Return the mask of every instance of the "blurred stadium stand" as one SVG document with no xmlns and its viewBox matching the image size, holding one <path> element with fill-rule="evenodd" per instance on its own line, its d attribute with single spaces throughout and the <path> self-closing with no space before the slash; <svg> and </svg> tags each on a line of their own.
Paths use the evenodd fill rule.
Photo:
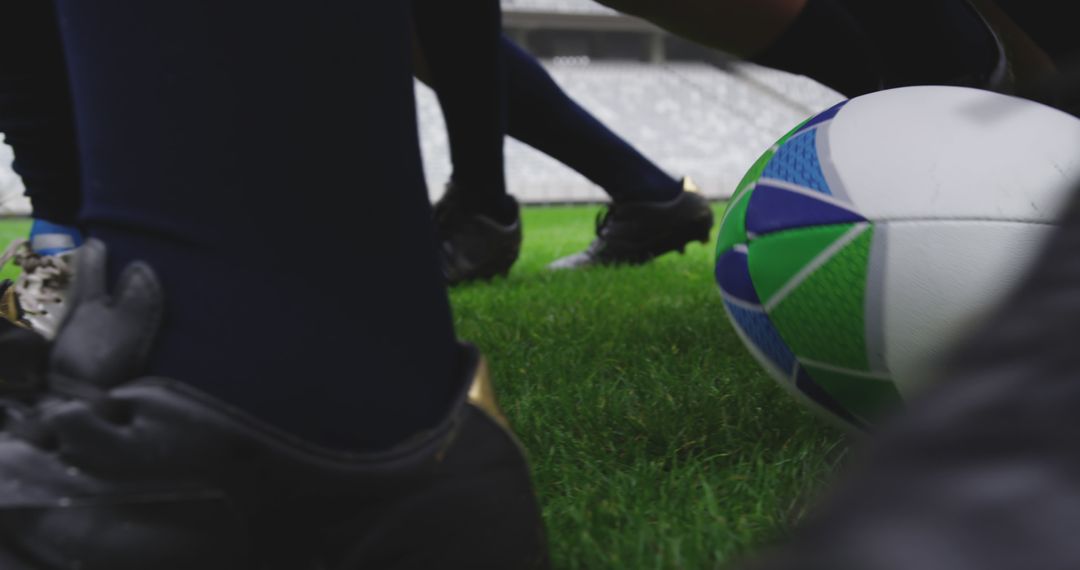
<svg viewBox="0 0 1080 570">
<path fill-rule="evenodd" d="M 747 64 L 675 38 L 644 21 L 619 14 L 590 0 L 503 0 L 505 33 L 541 58 L 559 84 L 578 101 L 674 176 L 691 175 L 711 198 L 729 197 L 741 176 L 759 154 L 799 121 L 841 99 L 839 95 L 808 79 Z M 525 203 L 604 202 L 607 196 L 590 182 L 554 160 L 512 139 L 506 140 L 508 189 Z M 418 110 L 425 169 L 431 198 L 438 199 L 450 172 L 446 136 L 439 107 L 431 91 L 418 83 Z M 26 214 L 30 209 L 17 176 L 10 171 L 11 149 L 0 143 L 0 213 Z"/>
<path fill-rule="evenodd" d="M 591 0 L 503 0 L 505 34 L 542 59 L 558 83 L 576 100 L 674 176 L 691 175 L 711 198 L 726 198 L 755 159 L 778 138 L 803 119 L 841 99 L 840 95 L 810 80 L 742 62 L 679 39 L 640 19 L 624 16 Z M 524 202 L 537 203 L 606 201 L 606 195 L 592 183 L 556 161 L 511 138 L 506 140 L 508 189 Z M 427 181 L 433 200 L 441 195 L 450 170 L 441 113 L 433 94 L 423 85 L 418 90 L 418 105 Z"/>
<path fill-rule="evenodd" d="M 590 0 L 502 0 L 502 7 L 505 14 L 513 14 L 525 12 L 542 13 L 556 13 L 603 14 L 616 15 L 616 12 L 602 5 Z"/>
<path fill-rule="evenodd" d="M 3 134 L 0 132 L 0 216 L 7 215 L 24 215 L 30 213 L 30 203 L 23 195 L 23 187 L 20 179 L 10 168 L 13 157 L 11 148 L 3 143 Z"/>
<path fill-rule="evenodd" d="M 728 197 L 747 169 L 766 148 L 801 120 L 840 99 L 838 95 L 808 80 L 753 66 L 735 65 L 725 71 L 707 63 L 644 64 L 635 62 L 555 61 L 547 64 L 556 81 L 586 108 L 674 176 L 691 175 L 710 198 Z M 606 195 L 588 180 L 549 157 L 513 139 L 507 139 L 506 152 L 508 189 L 525 203 L 606 201 Z M 440 110 L 432 92 L 423 86 L 417 91 L 422 144 L 430 193 L 436 199 L 451 172 Z"/>
</svg>

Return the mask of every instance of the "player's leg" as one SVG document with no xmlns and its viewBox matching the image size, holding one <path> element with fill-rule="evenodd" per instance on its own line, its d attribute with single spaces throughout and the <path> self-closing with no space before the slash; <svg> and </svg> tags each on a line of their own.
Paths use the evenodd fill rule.
<svg viewBox="0 0 1080 570">
<path fill-rule="evenodd" d="M 504 173 L 503 146 L 506 124 L 504 56 L 499 47 L 501 35 L 501 12 L 498 0 L 482 0 L 464 3 L 446 2 L 442 0 L 414 0 L 414 20 L 417 46 L 426 68 L 422 74 L 437 94 L 446 123 L 453 173 L 445 194 L 435 206 L 436 227 L 441 244 L 444 273 L 451 284 L 472 279 L 487 278 L 507 273 L 518 255 L 523 237 L 517 202 L 507 193 Z"/>
<path fill-rule="evenodd" d="M 880 89 L 883 81 L 878 72 L 878 61 L 862 29 L 836 0 L 730 0 L 722 1 L 700 0 L 676 0 L 669 2 L 651 2 L 647 0 L 597 0 L 610 7 L 649 20 L 678 35 L 705 45 L 776 68 L 811 77 L 845 94 L 852 96 Z"/>
<path fill-rule="evenodd" d="M 928 84 L 944 84 L 996 88 L 1004 88 L 1008 80 L 1004 48 L 992 28 L 969 0 L 880 0 L 873 2 L 862 0 L 838 0 L 864 30 L 873 48 L 879 55 L 883 79 L 886 87 Z"/>
<path fill-rule="evenodd" d="M 72 312 L 52 349 L 48 384 L 25 403 L 3 400 L 4 437 L 0 438 L 0 561 L 6 567 L 167 568 L 460 567 L 523 567 L 544 561 L 538 514 L 520 451 L 492 415 L 464 403 L 480 368 L 475 353 L 456 344 L 438 267 L 419 158 L 408 56 L 408 4 L 395 1 L 326 3 L 108 0 L 92 3 L 61 0 L 58 5 L 71 78 L 85 181 L 84 221 L 95 241 L 84 247 Z M 395 189 L 365 194 L 366 187 Z"/>
<path fill-rule="evenodd" d="M 1019 568 L 1080 568 L 1080 546 L 1073 531 L 1080 522 L 1080 455 L 1075 450 L 1080 431 L 1076 410 L 1080 404 L 1080 353 L 1076 349 L 1080 311 L 1080 259 L 1080 191 L 1078 187 L 1062 221 L 1024 282 L 999 310 L 980 326 L 952 360 L 941 380 L 891 425 L 884 427 L 828 500 L 788 545 L 751 569 L 833 570 L 898 569 L 1003 570 Z"/>
<path fill-rule="evenodd" d="M 1001 61 L 996 39 L 980 16 L 963 0 L 921 0 L 913 3 L 900 0 L 869 2 L 862 0 L 732 0 L 718 2 L 706 0 L 676 0 L 669 2 L 652 2 L 645 0 L 600 0 L 606 5 L 651 20 L 684 37 L 774 67 L 811 77 L 851 97 L 886 87 L 922 83 L 970 83 L 998 86 Z"/>
<path fill-rule="evenodd" d="M 0 22 L 0 131 L 15 151 L 14 170 L 21 176 L 33 208 L 34 219 L 28 241 L 12 244 L 0 264 L 12 260 L 22 266 L 22 272 L 13 289 L 25 311 L 24 318 L 39 332 L 49 337 L 59 322 L 63 294 L 70 277 L 70 252 L 82 242 L 82 236 L 77 226 L 77 216 L 80 203 L 78 162 L 68 82 L 51 2 L 12 2 L 4 2 L 4 17 Z"/>
<path fill-rule="evenodd" d="M 681 190 L 680 182 L 661 169 L 569 97 L 535 58 L 504 36 L 500 42 L 506 61 L 507 133 L 572 168 L 599 186 L 617 202 L 668 201 L 678 196 Z"/>
<path fill-rule="evenodd" d="M 1080 55 L 1080 39 L 1076 33 L 1073 19 L 1067 16 L 1065 5 L 1053 0 L 976 0 L 980 5 L 988 3 L 996 4 L 1043 50 L 1054 60 L 1065 64 L 1074 63 L 1075 58 Z"/>
<path fill-rule="evenodd" d="M 446 125 L 453 171 L 451 183 L 469 189 L 461 197 L 464 206 L 472 211 L 483 214 L 503 223 L 513 222 L 517 215 L 515 205 L 508 198 L 504 179 L 503 146 L 506 123 L 503 54 L 497 49 L 501 31 L 501 11 L 497 0 L 485 0 L 458 5 L 437 0 L 414 0 L 414 24 L 417 40 L 425 57 L 428 78 L 440 102 Z"/>
<path fill-rule="evenodd" d="M 367 448 L 385 446 L 439 416 L 454 390 L 451 380 L 457 357 L 446 294 L 438 280 L 416 139 L 411 87 L 395 20 L 374 23 L 398 15 L 382 0 L 369 11 L 331 2 L 333 9 L 301 10 L 290 42 L 251 17 L 284 24 L 285 1 L 272 3 L 261 16 L 247 13 L 245 2 L 229 2 L 230 9 L 202 22 L 204 2 L 135 9 L 127 0 L 111 0 L 118 24 L 146 21 L 162 35 L 156 40 L 138 36 L 106 42 L 93 27 L 72 20 L 108 21 L 80 3 L 65 3 L 64 23 L 86 186 L 83 219 L 91 234 L 107 242 L 115 273 L 136 258 L 150 262 L 166 285 L 169 323 L 149 369 L 154 372 L 188 381 L 262 415 L 282 420 L 284 428 L 328 444 Z M 359 346 L 382 355 L 366 366 L 374 378 L 401 378 L 379 388 L 388 401 L 409 402 L 408 411 L 370 403 L 367 382 L 335 379 Z M 398 192 L 361 193 L 361 187 L 392 188 Z M 329 285 L 335 297 L 332 307 L 313 306 L 325 301 Z M 306 412 L 295 407 L 307 399 L 320 403 Z M 295 278 L 315 271 L 331 281 Z M 370 299 L 402 299 L 408 303 L 370 303 Z M 355 43 L 340 38 L 354 26 Z M 343 21 L 333 26 L 328 20 L 338 10 Z M 157 70 L 132 78 L 130 69 Z M 320 229 L 307 232 L 290 229 L 309 225 Z"/>
<path fill-rule="evenodd" d="M 552 267 L 564 268 L 606 263 L 643 262 L 668 251 L 682 248 L 691 240 L 706 240 L 712 223 L 711 209 L 699 193 L 684 191 L 684 184 L 663 171 L 570 98 L 554 81 L 537 60 L 504 37 L 501 47 L 506 55 L 508 127 L 509 134 L 560 161 L 590 179 L 611 196 L 615 204 L 596 240 L 586 252 L 557 261 Z"/>
<path fill-rule="evenodd" d="M 0 132 L 16 151 L 14 169 L 23 179 L 29 198 L 33 201 L 36 218 L 69 227 L 76 226 L 79 204 L 79 170 L 68 81 L 51 2 L 23 2 L 9 1 L 4 3 L 4 18 L 0 22 Z"/>
</svg>

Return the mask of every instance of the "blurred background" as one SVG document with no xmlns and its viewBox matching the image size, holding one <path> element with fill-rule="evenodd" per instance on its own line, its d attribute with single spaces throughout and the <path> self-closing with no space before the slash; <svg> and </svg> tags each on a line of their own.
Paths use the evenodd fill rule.
<svg viewBox="0 0 1080 570">
<path fill-rule="evenodd" d="M 748 64 L 679 39 L 644 21 L 619 14 L 589 0 L 503 0 L 505 34 L 540 58 L 559 84 L 575 99 L 675 177 L 690 175 L 711 199 L 729 197 L 740 178 L 756 157 L 797 122 L 841 99 L 838 94 L 808 79 Z M 606 195 L 586 179 L 557 162 L 508 137 L 505 147 L 508 190 L 525 203 L 581 203 L 606 201 Z M 426 176 L 432 200 L 439 198 L 450 173 L 446 135 L 436 98 L 428 88 L 417 82 L 418 113 Z M 30 211 L 17 176 L 11 172 L 11 148 L 0 144 L 0 214 L 25 215 Z"/>
</svg>

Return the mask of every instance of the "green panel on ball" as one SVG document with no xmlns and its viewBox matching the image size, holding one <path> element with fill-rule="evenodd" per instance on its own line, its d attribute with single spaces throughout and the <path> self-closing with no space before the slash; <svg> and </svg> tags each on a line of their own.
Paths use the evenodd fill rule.
<svg viewBox="0 0 1080 570">
<path fill-rule="evenodd" d="M 772 299 L 764 305 L 768 315 L 783 339 L 798 357 L 852 370 L 868 370 L 869 366 L 866 348 L 864 317 L 865 290 L 873 228 L 864 224 L 857 224 L 836 243 L 851 240 L 793 287 L 785 287 L 786 295 L 779 299 Z M 751 272 L 753 276 L 753 252 L 751 257 Z M 821 259 L 815 259 L 815 264 L 821 263 Z"/>
<path fill-rule="evenodd" d="M 747 192 L 730 202 L 719 231 L 716 255 L 718 257 L 736 245 L 741 244 L 746 244 L 748 240 L 745 228 L 745 215 L 751 192 Z"/>
<path fill-rule="evenodd" d="M 745 217 L 747 205 L 755 184 L 761 177 L 766 166 L 775 154 L 777 148 L 788 140 L 811 119 L 808 118 L 792 129 L 761 155 L 750 168 L 735 188 L 732 196 L 729 200 L 729 206 L 722 219 L 716 251 L 716 258 L 737 244 L 744 244 L 748 241 L 745 228 Z"/>
<path fill-rule="evenodd" d="M 742 195 L 752 190 L 753 186 L 760 178 L 768 163 L 775 154 L 776 147 L 774 146 L 764 152 L 755 162 L 740 181 L 736 187 L 732 197 L 732 201 L 743 196 Z"/>
<path fill-rule="evenodd" d="M 749 245 L 749 261 L 751 276 L 759 298 L 766 303 L 812 261 L 824 252 L 852 228 L 854 224 L 838 224 L 789 230 L 759 237 Z"/>
<path fill-rule="evenodd" d="M 902 404 L 902 398 L 892 380 L 847 373 L 835 370 L 827 370 L 803 363 L 803 367 L 815 382 L 843 407 L 864 420 L 873 420 L 890 411 L 898 409 Z"/>
<path fill-rule="evenodd" d="M 778 147 L 786 142 L 790 139 L 800 130 L 808 123 L 813 119 L 817 117 L 816 113 L 810 117 L 806 118 L 780 138 L 774 146 Z"/>
<path fill-rule="evenodd" d="M 742 194 L 751 190 L 753 186 L 761 177 L 767 164 L 775 154 L 776 150 L 787 141 L 807 123 L 811 120 L 808 118 L 792 129 L 784 135 L 772 146 L 761 155 L 750 168 L 736 187 L 732 197 L 732 201 L 736 200 Z"/>
</svg>

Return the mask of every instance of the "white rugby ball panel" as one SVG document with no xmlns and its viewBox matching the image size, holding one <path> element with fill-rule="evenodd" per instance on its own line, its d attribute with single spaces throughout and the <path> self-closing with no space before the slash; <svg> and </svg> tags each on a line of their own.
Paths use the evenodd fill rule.
<svg viewBox="0 0 1080 570">
<path fill-rule="evenodd" d="M 1041 222 L 1054 222 L 1068 191 L 1080 177 L 1080 120 L 1058 110 L 1031 101 L 980 90 L 951 87 L 925 86 L 889 90 L 856 98 L 847 103 L 833 120 L 821 126 L 817 139 L 819 155 L 828 181 L 850 200 L 854 209 L 869 220 L 938 219 L 988 219 Z"/>
<path fill-rule="evenodd" d="M 1007 297 L 1021 281 L 1053 229 L 1052 225 L 1030 223 L 935 220 L 931 221 L 881 222 L 875 224 L 875 240 L 881 240 L 883 259 L 876 260 L 883 273 L 880 280 L 880 323 L 868 324 L 868 328 L 881 327 L 885 364 L 899 391 L 906 396 L 917 390 L 923 382 L 932 379 L 938 361 L 991 310 Z M 867 306 L 867 314 L 879 309 Z"/>
</svg>

